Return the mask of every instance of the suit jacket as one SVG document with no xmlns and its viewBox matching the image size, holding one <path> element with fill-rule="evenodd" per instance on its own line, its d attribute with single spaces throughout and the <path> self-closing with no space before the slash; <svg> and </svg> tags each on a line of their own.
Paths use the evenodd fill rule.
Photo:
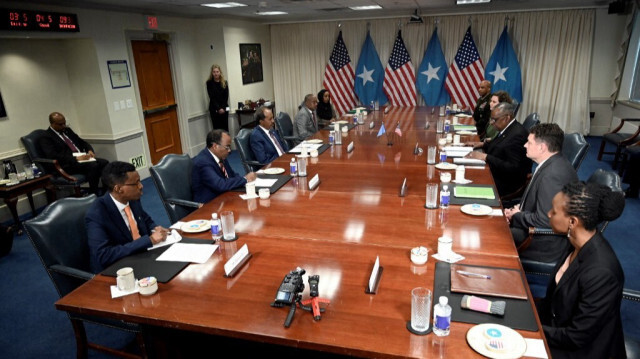
<svg viewBox="0 0 640 359">
<path fill-rule="evenodd" d="M 232 189 L 243 186 L 247 182 L 245 178 L 237 174 L 232 168 L 226 159 L 222 162 L 229 178 L 225 178 L 221 168 L 215 161 L 209 150 L 205 148 L 193 159 L 192 176 L 192 188 L 193 200 L 196 202 L 205 203 L 213 199 L 219 195 Z"/>
<path fill-rule="evenodd" d="M 98 273 L 119 259 L 144 250 L 152 245 L 150 237 L 152 229 L 157 226 L 152 219 L 143 209 L 139 200 L 129 202 L 133 216 L 136 221 L 141 237 L 134 241 L 130 231 L 108 192 L 94 202 L 85 216 L 85 224 L 87 231 L 91 266 L 94 272 Z"/>
<path fill-rule="evenodd" d="M 491 114 L 490 103 L 491 95 L 490 93 L 483 97 L 480 97 L 477 101 L 476 107 L 474 108 L 473 117 L 475 121 L 477 132 L 481 139 L 484 138 L 485 131 L 490 119 Z"/>
<path fill-rule="evenodd" d="M 537 304 L 540 318 L 553 358 L 626 358 L 620 310 L 624 280 L 623 271 L 615 254 L 607 241 L 601 234 L 597 233 L 584 245 L 557 284 L 554 277 L 571 250 L 566 252 L 552 274 L 545 299 Z"/>
<path fill-rule="evenodd" d="M 505 129 L 503 133 L 487 143 L 483 147 L 484 151 L 487 155 L 486 161 L 489 166 L 500 196 L 502 196 L 513 193 L 525 184 L 527 175 L 531 171 L 532 161 L 526 157 L 526 150 L 523 145 L 527 142 L 528 133 L 518 121 L 514 120 L 512 124 Z"/>
<path fill-rule="evenodd" d="M 294 135 L 301 141 L 314 134 L 318 131 L 317 115 L 316 118 L 316 122 L 313 121 L 312 116 L 308 109 L 303 105 L 295 116 L 294 119 Z"/>
<path fill-rule="evenodd" d="M 263 164 L 266 164 L 271 162 L 279 157 L 278 152 L 276 148 L 271 141 L 270 137 L 266 134 L 262 128 L 258 125 L 253 130 L 250 137 L 250 143 L 251 149 L 257 161 Z M 286 154 L 288 150 L 288 147 L 285 141 L 283 141 L 277 130 L 273 129 L 273 131 L 278 142 Z"/>
<path fill-rule="evenodd" d="M 51 128 L 47 128 L 46 135 L 40 139 L 39 146 L 45 158 L 57 160 L 61 167 L 65 170 L 73 168 L 79 162 L 73 157 L 73 152 L 65 142 Z M 94 151 L 91 145 L 82 139 L 70 128 L 66 128 L 64 132 L 67 136 L 76 146 L 81 152 Z"/>
<path fill-rule="evenodd" d="M 511 230 L 515 243 L 519 244 L 526 238 L 529 227 L 550 228 L 548 213 L 552 206 L 553 197 L 559 192 L 565 184 L 579 180 L 576 172 L 567 159 L 559 152 L 547 159 L 537 170 L 524 193 L 520 207 L 520 212 L 515 214 L 511 220 Z M 529 247 L 524 252 L 520 253 L 520 257 L 549 262 L 556 261 L 569 244 L 562 236 L 536 236 Z"/>
</svg>

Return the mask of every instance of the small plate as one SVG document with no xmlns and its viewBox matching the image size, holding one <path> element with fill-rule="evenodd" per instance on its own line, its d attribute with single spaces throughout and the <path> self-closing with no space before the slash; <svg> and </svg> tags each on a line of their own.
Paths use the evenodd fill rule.
<svg viewBox="0 0 640 359">
<path fill-rule="evenodd" d="M 263 173 L 267 174 L 274 175 L 280 174 L 285 172 L 285 169 L 283 168 L 276 167 L 272 167 L 263 170 Z"/>
<path fill-rule="evenodd" d="M 314 144 L 320 144 L 324 142 L 320 139 L 311 139 L 309 140 L 304 141 L 305 143 Z"/>
<path fill-rule="evenodd" d="M 182 225 L 181 230 L 186 233 L 197 233 L 206 231 L 210 229 L 211 225 L 209 220 L 193 220 L 195 221 L 186 222 L 186 223 Z"/>
<path fill-rule="evenodd" d="M 453 170 L 457 168 L 457 165 L 455 164 L 450 163 L 446 162 L 442 162 L 437 164 L 434 166 L 438 169 L 445 170 Z"/>
<path fill-rule="evenodd" d="M 472 135 L 476 134 L 475 132 L 464 130 L 460 130 L 462 131 L 457 131 L 456 134 L 463 135 Z"/>
<path fill-rule="evenodd" d="M 473 349 L 480 354 L 490 358 L 498 359 L 517 358 L 523 356 L 527 348 L 527 344 L 521 334 L 510 328 L 502 325 L 489 323 L 475 325 L 467 331 L 466 339 L 469 345 Z M 496 343 L 497 342 L 501 343 L 502 350 L 494 350 L 488 349 L 491 347 L 490 342 Z"/>
<path fill-rule="evenodd" d="M 337 120 L 339 121 L 335 121 L 334 123 L 341 124 L 348 124 L 349 122 L 345 120 Z"/>
<path fill-rule="evenodd" d="M 489 214 L 494 210 L 490 207 L 485 205 L 479 204 L 466 204 L 461 207 L 461 211 L 466 214 L 477 216 L 484 216 Z"/>
<path fill-rule="evenodd" d="M 10 181 L 9 179 L 4 179 L 0 180 L 0 185 L 8 184 Z"/>
<path fill-rule="evenodd" d="M 453 179 L 455 180 L 450 181 L 457 184 L 468 184 L 473 182 L 473 181 L 469 179 L 457 180 Z"/>
</svg>

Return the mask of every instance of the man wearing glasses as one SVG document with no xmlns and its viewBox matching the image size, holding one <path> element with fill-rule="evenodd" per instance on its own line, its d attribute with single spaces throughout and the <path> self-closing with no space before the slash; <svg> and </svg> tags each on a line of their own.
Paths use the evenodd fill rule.
<svg viewBox="0 0 640 359">
<path fill-rule="evenodd" d="M 470 152 L 466 157 L 485 161 L 488 165 L 495 181 L 498 192 L 501 197 L 515 192 L 525 184 L 527 176 L 531 171 L 532 163 L 531 159 L 527 158 L 524 145 L 527 141 L 528 132 L 524 128 L 514 117 L 515 106 L 504 102 L 497 105 L 491 113 L 490 121 L 499 133 L 492 141 L 473 143 L 475 148 L 482 148 L 483 152 L 475 151 Z"/>
<path fill-rule="evenodd" d="M 87 230 L 90 255 L 90 263 L 93 271 L 97 273 L 123 257 L 142 251 L 151 246 L 166 240 L 169 230 L 155 224 L 152 218 L 144 211 L 140 202 L 143 186 L 140 181 L 140 176 L 133 165 L 125 162 L 115 161 L 106 165 L 102 174 L 102 180 L 109 192 L 95 200 L 85 216 L 85 225 Z"/>
<path fill-rule="evenodd" d="M 221 129 L 217 129 L 207 133 L 206 144 L 207 148 L 203 149 L 193 160 L 192 177 L 192 188 L 193 200 L 200 203 L 205 203 L 213 199 L 219 195 L 232 189 L 243 186 L 248 182 L 254 181 L 257 175 L 253 172 L 248 173 L 244 177 L 237 174 L 226 159 L 231 151 L 231 138 L 227 132 Z"/>
</svg>

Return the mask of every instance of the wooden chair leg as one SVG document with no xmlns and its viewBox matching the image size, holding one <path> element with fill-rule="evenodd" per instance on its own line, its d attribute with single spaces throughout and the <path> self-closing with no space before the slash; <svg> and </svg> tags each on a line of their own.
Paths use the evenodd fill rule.
<svg viewBox="0 0 640 359">
<path fill-rule="evenodd" d="M 604 150 L 606 143 L 606 142 L 603 137 L 601 143 L 598 155 L 598 161 L 601 161 L 603 156 Z"/>
<path fill-rule="evenodd" d="M 612 165 L 612 169 L 615 170 L 617 167 L 619 160 L 619 159 L 621 153 L 621 149 L 622 149 L 619 144 L 616 149 L 614 157 L 614 161 Z"/>
<path fill-rule="evenodd" d="M 70 318 L 73 328 L 76 340 L 77 358 L 80 359 L 88 358 L 88 349 L 86 332 L 83 324 L 81 320 L 75 319 Z"/>
<path fill-rule="evenodd" d="M 136 336 L 136 340 L 141 353 L 141 358 L 146 359 L 148 358 L 148 354 L 146 349 L 144 335 L 141 333 L 137 333 Z"/>
</svg>

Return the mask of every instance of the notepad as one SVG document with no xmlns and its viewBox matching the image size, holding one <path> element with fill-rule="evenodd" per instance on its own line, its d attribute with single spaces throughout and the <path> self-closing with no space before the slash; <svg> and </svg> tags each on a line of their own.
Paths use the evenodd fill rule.
<svg viewBox="0 0 640 359">
<path fill-rule="evenodd" d="M 453 125 L 455 131 L 476 131 L 476 127 L 473 125 Z"/>
<path fill-rule="evenodd" d="M 492 187 L 467 186 L 456 186 L 454 189 L 454 197 L 468 198 L 489 199 L 495 199 L 495 195 Z"/>
</svg>

